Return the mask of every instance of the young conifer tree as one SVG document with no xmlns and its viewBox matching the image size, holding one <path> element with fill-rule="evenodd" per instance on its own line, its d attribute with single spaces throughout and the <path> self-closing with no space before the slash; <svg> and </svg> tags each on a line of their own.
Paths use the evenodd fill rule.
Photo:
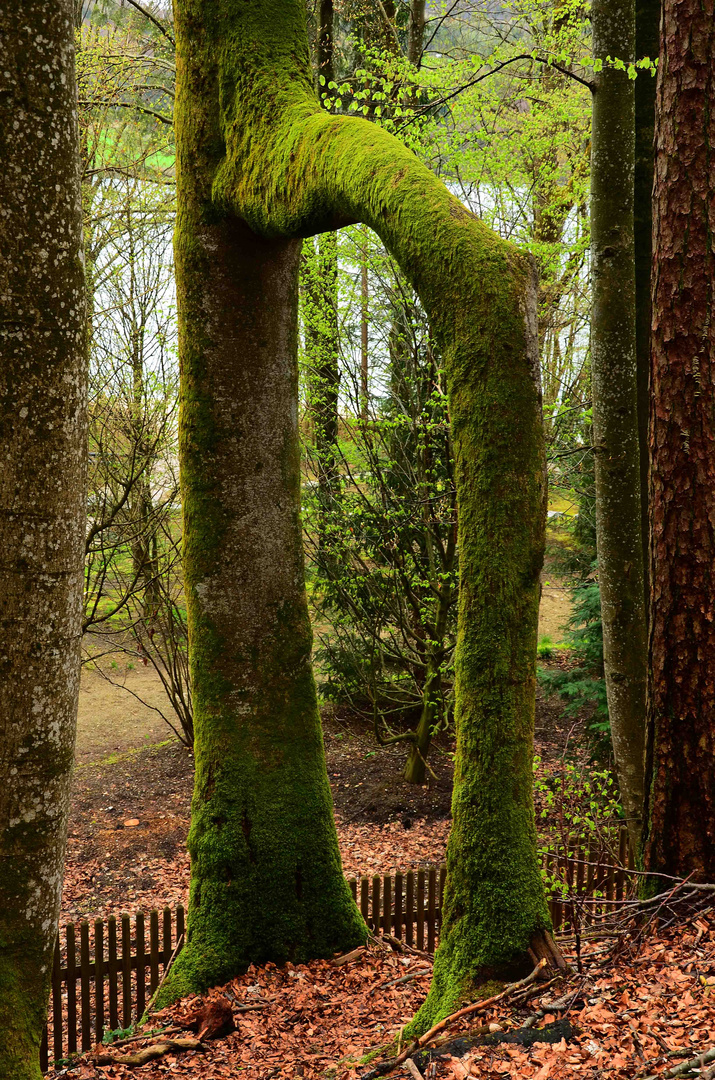
<svg viewBox="0 0 715 1080">
<path fill-rule="evenodd" d="M 229 977 L 251 962 L 325 955 L 363 939 L 365 931 L 341 873 L 310 661 L 311 635 L 304 587 L 300 527 L 296 354 L 296 293 L 300 238 L 362 221 L 377 232 L 421 297 L 446 364 L 455 451 L 461 574 L 456 700 L 457 758 L 445 917 L 433 988 L 418 1024 L 428 1023 L 485 980 L 531 969 L 533 952 L 554 954 L 537 856 L 532 797 L 532 758 L 536 630 L 544 536 L 545 480 L 533 273 L 530 261 L 483 226 L 409 150 L 374 124 L 321 111 L 309 68 L 303 0 L 243 0 L 218 6 L 211 0 L 177 0 L 178 62 L 176 120 L 179 212 L 175 241 L 183 375 L 181 441 L 186 573 L 195 708 L 197 773 L 190 838 L 192 875 L 187 944 L 165 986 L 163 1001 Z"/>
<path fill-rule="evenodd" d="M 0 1077 L 16 1080 L 40 1080 L 39 1047 L 46 1014 L 61 893 L 80 666 L 84 531 L 85 527 L 86 381 L 84 338 L 84 287 L 72 0 L 31 0 L 0 6 L 0 430 L 0 864 Z"/>
</svg>

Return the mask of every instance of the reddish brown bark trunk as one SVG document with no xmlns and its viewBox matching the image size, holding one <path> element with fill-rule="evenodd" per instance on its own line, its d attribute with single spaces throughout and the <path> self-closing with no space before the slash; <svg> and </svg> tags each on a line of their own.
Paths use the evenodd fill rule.
<svg viewBox="0 0 715 1080">
<path fill-rule="evenodd" d="M 715 872 L 715 502 L 715 397 L 713 363 L 715 348 L 712 309 L 715 269 L 711 238 L 715 222 L 715 61 L 714 0 L 665 0 L 657 92 L 654 232 L 650 442 L 651 604 L 646 805 L 645 868 L 684 876 L 693 872 L 712 879 Z"/>
</svg>

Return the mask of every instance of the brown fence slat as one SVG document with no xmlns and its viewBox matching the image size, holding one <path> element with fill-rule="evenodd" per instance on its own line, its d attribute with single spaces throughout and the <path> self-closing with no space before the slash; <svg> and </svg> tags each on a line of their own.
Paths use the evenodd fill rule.
<svg viewBox="0 0 715 1080">
<path fill-rule="evenodd" d="M 150 913 L 150 994 L 153 995 L 159 984 L 159 915 L 157 909 L 152 909 Z"/>
<path fill-rule="evenodd" d="M 94 940 L 95 944 L 95 1039 L 96 1043 L 102 1043 L 104 1033 L 104 922 L 98 918 L 95 922 Z"/>
<path fill-rule="evenodd" d="M 348 882 L 353 900 L 357 903 L 357 883 L 356 879 L 351 878 Z"/>
<path fill-rule="evenodd" d="M 424 924 L 425 920 L 424 903 L 424 895 L 425 875 L 423 869 L 419 869 L 417 876 L 417 916 L 416 920 L 417 932 L 417 946 L 419 950 L 424 950 Z"/>
<path fill-rule="evenodd" d="M 381 880 L 379 876 L 375 875 L 372 880 L 372 915 L 371 928 L 375 934 L 379 933 L 380 927 L 380 923 L 381 907 L 380 903 L 381 893 Z"/>
<path fill-rule="evenodd" d="M 52 1012 L 53 1034 L 53 1047 L 54 1059 L 58 1060 L 63 1057 L 63 1042 L 62 991 L 60 971 L 61 964 L 59 933 L 56 939 L 53 960 L 52 985 Z"/>
<path fill-rule="evenodd" d="M 166 970 L 172 957 L 172 918 L 171 909 L 166 905 L 163 910 L 162 923 L 163 921 L 162 932 L 163 956 L 162 960 L 164 972 Z"/>
<path fill-rule="evenodd" d="M 141 1018 L 145 1010 L 146 1001 L 145 980 L 146 957 L 145 952 L 145 933 L 144 912 L 137 912 L 135 916 L 136 955 L 137 961 L 136 1003 L 137 1009 L 137 1021 Z"/>
<path fill-rule="evenodd" d="M 389 875 L 385 875 L 383 882 L 383 910 L 382 929 L 384 934 L 392 934 L 392 880 Z"/>
<path fill-rule="evenodd" d="M 77 1052 L 77 1018 L 76 995 L 76 982 L 77 981 L 75 927 L 71 922 L 66 927 L 67 961 L 66 983 L 67 989 L 67 1051 L 69 1055 Z"/>
<path fill-rule="evenodd" d="M 396 873 L 395 878 L 395 887 L 394 894 L 395 898 L 394 905 L 394 934 L 397 939 L 402 940 L 403 918 L 403 877 L 401 873 Z"/>
<path fill-rule="evenodd" d="M 363 919 L 367 925 L 369 923 L 369 881 L 366 877 L 362 877 L 360 884 L 360 908 Z"/>
<path fill-rule="evenodd" d="M 109 986 L 109 1027 L 113 1032 L 119 1028 L 118 999 L 117 921 L 115 916 L 110 916 L 108 920 L 107 967 L 107 978 Z"/>
<path fill-rule="evenodd" d="M 90 1020 L 90 976 L 89 967 L 90 963 L 89 924 L 86 919 L 80 922 L 80 963 L 81 967 L 80 984 L 81 1016 L 81 1048 L 83 1052 L 91 1049 L 92 1044 Z"/>
<path fill-rule="evenodd" d="M 620 830 L 619 843 L 619 853 L 618 857 L 619 865 L 616 875 L 616 897 L 618 901 L 624 899 L 626 876 L 625 866 L 627 866 L 628 854 L 628 845 L 629 841 L 627 828 L 622 826 Z"/>
<path fill-rule="evenodd" d="M 436 869 L 433 867 L 428 869 L 428 923 L 427 952 L 434 952 L 435 948 L 436 912 Z"/>
<path fill-rule="evenodd" d="M 132 996 L 131 973 L 132 968 L 131 957 L 131 929 L 130 916 L 122 913 L 121 920 L 122 950 L 122 1024 L 125 1029 L 131 1025 L 132 1019 Z"/>
<path fill-rule="evenodd" d="M 405 939 L 408 946 L 413 946 L 414 910 L 414 874 L 411 869 L 406 876 L 405 924 Z"/>
<path fill-rule="evenodd" d="M 43 1072 L 47 1071 L 49 1065 L 48 1042 L 48 1031 L 47 1024 L 45 1024 L 41 1041 L 39 1054 L 40 1060 L 40 1067 Z"/>
<path fill-rule="evenodd" d="M 179 951 L 180 952 L 185 940 L 185 913 L 184 908 L 181 904 L 176 911 L 176 937 L 178 949 L 177 956 Z"/>
<path fill-rule="evenodd" d="M 439 888 L 438 922 L 441 927 L 444 899 L 444 893 L 447 875 L 447 868 L 445 864 L 440 867 Z"/>
</svg>

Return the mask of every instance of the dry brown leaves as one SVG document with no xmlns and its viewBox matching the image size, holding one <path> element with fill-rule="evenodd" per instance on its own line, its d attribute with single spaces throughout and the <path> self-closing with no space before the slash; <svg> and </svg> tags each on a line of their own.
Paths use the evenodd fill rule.
<svg viewBox="0 0 715 1080">
<path fill-rule="evenodd" d="M 581 993 L 569 1016 L 578 1033 L 572 1041 L 524 1048 L 512 1044 L 473 1048 L 460 1058 L 441 1052 L 434 1064 L 436 1078 L 496 1078 L 510 1076 L 533 1080 L 595 1080 L 600 1077 L 624 1080 L 661 1072 L 715 1045 L 715 915 L 705 912 L 679 928 L 652 932 L 614 957 L 612 940 L 586 943 L 583 952 L 583 974 L 571 977 L 571 985 Z M 155 1080 L 171 1075 L 207 1080 L 236 1077 L 352 1080 L 368 1068 L 358 1061 L 371 1050 L 392 1043 L 424 999 L 429 983 L 429 971 L 406 983 L 388 986 L 381 985 L 426 966 L 423 958 L 394 955 L 385 945 L 372 946 L 357 960 L 339 969 L 324 961 L 299 966 L 251 968 L 245 976 L 207 996 L 227 995 L 235 1007 L 236 1033 L 207 1046 L 205 1052 L 171 1056 L 136 1070 L 115 1066 L 100 1068 L 85 1060 L 72 1075 L 93 1080 L 103 1077 Z M 538 1023 L 546 1025 L 563 1014 L 548 1011 L 548 1002 L 565 994 L 563 986 L 550 988 L 519 1009 L 503 1003 L 480 1017 L 480 1024 L 499 1023 L 504 1030 L 517 1029 L 540 1004 L 546 1014 Z M 195 1015 L 196 999 L 190 999 L 160 1015 L 168 1022 L 185 1021 Z M 237 1011 L 247 1004 L 263 1004 L 263 1009 L 252 1012 Z M 467 1020 L 450 1031 L 450 1038 L 469 1028 Z M 411 1075 L 403 1068 L 391 1074 L 395 1080 Z"/>
</svg>

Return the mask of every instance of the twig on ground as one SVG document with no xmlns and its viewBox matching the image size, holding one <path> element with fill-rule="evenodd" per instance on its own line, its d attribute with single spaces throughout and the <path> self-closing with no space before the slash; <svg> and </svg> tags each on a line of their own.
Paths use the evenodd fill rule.
<svg viewBox="0 0 715 1080">
<path fill-rule="evenodd" d="M 361 1076 L 360 1080 L 371 1080 L 386 1075 L 400 1065 L 417 1051 L 430 1043 L 436 1035 L 453 1022 L 462 1017 L 485 1009 L 509 996 L 514 992 L 532 983 L 546 966 L 547 962 L 545 958 L 538 963 L 529 976 L 524 979 L 509 985 L 500 993 L 491 997 L 467 1006 L 445 1018 L 426 1032 L 396 1057 L 385 1062 Z"/>
<path fill-rule="evenodd" d="M 695 1069 L 701 1068 L 705 1065 L 715 1060 L 715 1046 L 707 1051 L 663 1073 L 646 1077 L 645 1080 L 671 1080 L 676 1077 L 683 1075 Z"/>
<path fill-rule="evenodd" d="M 395 979 L 389 980 L 372 987 L 367 995 L 370 996 L 379 990 L 410 981 L 415 978 L 430 973 L 432 969 L 428 967 L 424 967 L 413 971 Z"/>
<path fill-rule="evenodd" d="M 121 1055 L 113 1055 L 106 1053 L 98 1053 L 94 1058 L 96 1065 L 114 1065 L 119 1064 L 131 1067 L 138 1067 L 163 1057 L 172 1052 L 192 1050 L 205 1050 L 205 1045 L 198 1039 L 188 1038 L 162 1040 L 139 1050 L 135 1054 Z"/>
<path fill-rule="evenodd" d="M 383 935 L 383 940 L 388 942 L 392 946 L 395 951 L 406 954 L 415 955 L 431 961 L 434 954 L 418 949 L 404 943 L 392 935 Z"/>
<path fill-rule="evenodd" d="M 343 966 L 353 960 L 358 958 L 364 954 L 365 950 L 365 946 L 360 946 L 352 951 L 332 959 L 331 962 L 332 966 L 337 967 Z"/>
<path fill-rule="evenodd" d="M 412 1058 L 408 1057 L 404 1062 L 406 1069 L 415 1080 L 424 1080 L 422 1073 L 419 1070 Z"/>
</svg>

